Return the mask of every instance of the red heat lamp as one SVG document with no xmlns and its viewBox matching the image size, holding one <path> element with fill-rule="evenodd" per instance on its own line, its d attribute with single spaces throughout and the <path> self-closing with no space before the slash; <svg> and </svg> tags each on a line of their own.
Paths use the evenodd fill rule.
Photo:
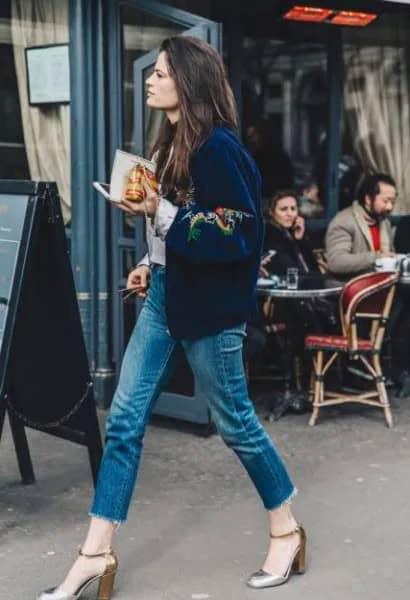
<svg viewBox="0 0 410 600">
<path fill-rule="evenodd" d="M 312 7 L 302 6 L 295 6 L 287 12 L 283 17 L 285 19 L 297 21 L 308 22 L 324 22 L 333 12 L 332 10 Z"/>
<path fill-rule="evenodd" d="M 295 5 L 283 15 L 283 19 L 301 22 L 320 23 L 329 23 L 333 25 L 363 27 L 368 25 L 377 19 L 378 15 L 373 13 L 329 9 L 306 6 Z"/>
<path fill-rule="evenodd" d="M 339 11 L 331 20 L 332 24 L 344 26 L 358 26 L 363 27 L 368 25 L 374 21 L 379 15 L 372 13 L 357 12 L 347 11 Z"/>
</svg>

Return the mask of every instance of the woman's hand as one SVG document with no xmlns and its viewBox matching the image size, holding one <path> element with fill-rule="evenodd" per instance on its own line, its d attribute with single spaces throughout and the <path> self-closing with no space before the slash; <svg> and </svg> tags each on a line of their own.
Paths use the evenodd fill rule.
<svg viewBox="0 0 410 600">
<path fill-rule="evenodd" d="M 272 257 L 275 253 L 276 252 L 272 253 L 268 252 L 262 259 L 260 264 L 259 271 L 259 276 L 262 277 L 269 277 L 270 273 L 266 267 L 271 261 Z"/>
<path fill-rule="evenodd" d="M 158 206 L 159 200 L 159 195 L 154 191 L 144 182 L 143 185 L 144 189 L 145 199 L 141 202 L 134 202 L 128 201 L 124 199 L 119 202 L 112 203 L 117 207 L 129 214 L 139 216 L 143 216 L 154 217 Z"/>
<path fill-rule="evenodd" d="M 296 217 L 294 225 L 293 232 L 295 239 L 300 240 L 304 237 L 305 229 L 305 221 L 303 217 L 301 216 L 297 216 L 299 217 Z"/>
<path fill-rule="evenodd" d="M 127 279 L 127 289 L 131 291 L 135 291 L 138 296 L 142 298 L 146 297 L 150 281 L 151 272 L 149 267 L 145 265 L 140 265 L 130 272 Z"/>
</svg>

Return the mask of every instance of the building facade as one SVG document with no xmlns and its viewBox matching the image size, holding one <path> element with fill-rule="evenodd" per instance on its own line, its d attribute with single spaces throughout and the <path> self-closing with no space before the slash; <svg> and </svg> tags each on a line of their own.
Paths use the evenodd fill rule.
<svg viewBox="0 0 410 600">
<path fill-rule="evenodd" d="M 118 148 L 148 156 L 162 117 L 146 108 L 144 101 L 144 81 L 153 66 L 160 41 L 169 35 L 192 34 L 207 40 L 224 53 L 240 116 L 240 135 L 259 158 L 267 196 L 280 187 L 294 185 L 306 199 L 309 226 L 319 238 L 331 216 L 353 200 L 355 187 L 363 171 L 385 171 L 396 177 L 399 193 L 396 214 L 410 213 L 410 2 L 385 0 L 334 0 L 304 3 L 312 10 L 301 20 L 292 13 L 295 1 L 265 0 L 233 6 L 228 0 L 171 0 L 165 4 L 150 0 L 1 0 L 0 15 L 0 178 L 56 180 L 58 184 L 71 253 L 83 326 L 99 404 L 108 404 L 124 348 L 139 308 L 135 301 L 122 301 L 118 290 L 124 286 L 128 272 L 144 252 L 143 225 L 111 208 L 92 188 L 92 181 L 108 181 L 114 152 Z M 352 20 L 357 13 L 371 15 L 369 23 L 362 27 Z M 52 95 L 69 83 L 69 97 L 62 100 Z M 42 62 L 33 61 L 29 49 L 44 49 Z M 177 387 L 187 378 L 174 379 L 175 393 L 186 393 Z M 66 50 L 69 58 L 68 68 L 61 53 Z"/>
</svg>

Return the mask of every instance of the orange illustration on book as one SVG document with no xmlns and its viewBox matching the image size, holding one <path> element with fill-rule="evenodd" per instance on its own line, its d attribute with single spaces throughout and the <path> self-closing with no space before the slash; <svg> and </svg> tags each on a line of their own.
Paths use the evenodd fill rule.
<svg viewBox="0 0 410 600">
<path fill-rule="evenodd" d="M 132 169 L 128 178 L 124 196 L 127 201 L 142 202 L 144 199 L 144 182 L 154 191 L 158 194 L 159 188 L 158 183 L 154 174 L 148 169 L 141 165 L 137 164 Z"/>
</svg>

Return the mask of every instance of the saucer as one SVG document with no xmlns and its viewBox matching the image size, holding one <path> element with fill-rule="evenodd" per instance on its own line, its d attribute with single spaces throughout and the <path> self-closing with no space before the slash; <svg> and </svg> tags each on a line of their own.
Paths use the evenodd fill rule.
<svg viewBox="0 0 410 600">
<path fill-rule="evenodd" d="M 271 287 L 277 284 L 276 283 L 276 282 L 269 278 L 265 278 L 261 277 L 257 279 L 257 286 L 260 287 Z"/>
</svg>

